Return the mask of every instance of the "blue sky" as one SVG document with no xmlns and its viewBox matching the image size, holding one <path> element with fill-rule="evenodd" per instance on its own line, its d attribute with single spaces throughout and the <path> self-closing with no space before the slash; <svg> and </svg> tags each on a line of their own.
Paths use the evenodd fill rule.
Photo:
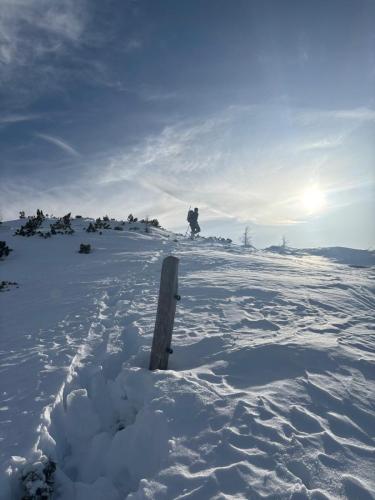
<svg viewBox="0 0 375 500">
<path fill-rule="evenodd" d="M 375 2 L 371 0 L 225 0 L 114 0 L 104 1 L 64 0 L 0 0 L 0 209 L 3 219 L 15 218 L 21 209 L 29 213 L 39 208 L 59 216 L 68 211 L 90 216 L 105 215 L 124 218 L 131 212 L 139 216 L 157 217 L 165 227 L 185 231 L 188 205 L 200 207 L 202 232 L 238 238 L 248 224 L 256 246 L 277 244 L 285 234 L 293 247 L 342 245 L 365 248 L 375 245 L 374 221 L 375 141 Z"/>
</svg>

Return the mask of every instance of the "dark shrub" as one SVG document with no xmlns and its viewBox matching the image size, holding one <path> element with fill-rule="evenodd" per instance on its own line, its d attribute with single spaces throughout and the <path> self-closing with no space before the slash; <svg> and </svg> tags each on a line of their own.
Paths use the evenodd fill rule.
<svg viewBox="0 0 375 500">
<path fill-rule="evenodd" d="M 71 213 L 69 213 L 59 219 L 54 223 L 50 225 L 51 230 L 51 234 L 71 234 L 75 233 L 71 226 Z"/>
<path fill-rule="evenodd" d="M 28 236 L 26 237 L 32 236 L 36 234 L 38 229 L 41 225 L 45 216 L 40 215 L 30 217 L 26 223 L 18 229 L 16 230 L 15 235 Z M 38 210 L 37 214 L 40 211 Z"/>
<path fill-rule="evenodd" d="M 89 226 L 86 228 L 86 232 L 96 232 L 97 230 L 94 224 L 90 222 Z"/>
<path fill-rule="evenodd" d="M 110 229 L 111 227 L 109 223 L 103 220 L 103 222 L 99 217 L 95 222 L 95 228 L 98 229 Z"/>
<path fill-rule="evenodd" d="M 160 225 L 158 219 L 155 218 L 155 219 L 150 220 L 149 223 L 154 227 L 160 227 Z"/>
<path fill-rule="evenodd" d="M 9 255 L 10 252 L 14 250 L 11 249 L 7 246 L 5 241 L 0 241 L 0 258 L 2 258 Z"/>
<path fill-rule="evenodd" d="M 91 245 L 89 244 L 80 244 L 80 248 L 79 253 L 88 254 L 91 252 Z"/>
</svg>

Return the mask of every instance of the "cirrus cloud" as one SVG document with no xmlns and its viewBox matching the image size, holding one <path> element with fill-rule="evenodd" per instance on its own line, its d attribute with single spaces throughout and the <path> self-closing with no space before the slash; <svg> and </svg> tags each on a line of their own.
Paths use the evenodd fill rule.
<svg viewBox="0 0 375 500">
<path fill-rule="evenodd" d="M 60 138 L 41 133 L 36 133 L 35 136 L 44 140 L 56 146 L 69 154 L 73 156 L 80 156 L 78 152 L 70 145 L 65 141 Z"/>
</svg>

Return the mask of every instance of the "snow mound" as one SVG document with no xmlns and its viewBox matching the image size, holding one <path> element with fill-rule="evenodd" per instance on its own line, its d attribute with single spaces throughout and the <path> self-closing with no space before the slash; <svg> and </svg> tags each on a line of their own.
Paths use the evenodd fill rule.
<svg viewBox="0 0 375 500">
<path fill-rule="evenodd" d="M 375 266 L 375 251 L 370 250 L 366 250 L 354 249 L 342 247 L 330 247 L 328 248 L 321 248 L 305 249 L 304 252 L 313 255 L 325 257 L 333 260 L 339 263 L 345 264 L 354 267 L 368 267 Z"/>
<path fill-rule="evenodd" d="M 323 257 L 330 259 L 338 263 L 344 264 L 353 267 L 362 268 L 375 266 L 375 251 L 369 250 L 354 249 L 343 247 L 310 248 L 306 249 L 297 249 L 289 247 L 279 246 L 270 246 L 263 251 L 282 255 L 295 256 L 301 256 L 309 255 Z"/>
</svg>

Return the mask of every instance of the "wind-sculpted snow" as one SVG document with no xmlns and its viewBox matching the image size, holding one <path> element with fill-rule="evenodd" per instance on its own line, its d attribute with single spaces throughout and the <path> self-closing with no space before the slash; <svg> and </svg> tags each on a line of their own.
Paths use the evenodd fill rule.
<svg viewBox="0 0 375 500">
<path fill-rule="evenodd" d="M 299 256 L 310 255 L 325 257 L 339 263 L 353 267 L 359 268 L 374 267 L 375 265 L 375 250 L 368 250 L 354 249 L 343 247 L 312 248 L 302 249 L 296 249 L 285 246 L 272 246 L 265 249 L 266 251 L 285 255 Z"/>
<path fill-rule="evenodd" d="M 83 237 L 77 221 L 75 234 L 40 240 L 8 238 L 14 251 L 2 268 L 4 279 L 19 282 L 19 288 L 2 294 L 1 353 L 1 457 L 3 469 L 9 468 L 2 481 L 2 498 L 21 498 L 18 479 L 27 468 L 38 470 L 38 461 L 55 461 L 54 498 L 66 500 L 105 499 L 198 499 L 374 499 L 375 483 L 374 308 L 373 269 L 347 267 L 320 256 L 249 252 L 216 243 L 184 240 L 176 241 L 174 235 L 158 230 L 148 233 L 109 230 Z M 179 292 L 183 299 L 178 303 L 169 370 L 152 372 L 147 369 L 155 317 L 161 260 L 170 253 L 180 258 Z M 77 253 L 80 241 L 91 243 L 94 253 L 84 256 Z"/>
</svg>

